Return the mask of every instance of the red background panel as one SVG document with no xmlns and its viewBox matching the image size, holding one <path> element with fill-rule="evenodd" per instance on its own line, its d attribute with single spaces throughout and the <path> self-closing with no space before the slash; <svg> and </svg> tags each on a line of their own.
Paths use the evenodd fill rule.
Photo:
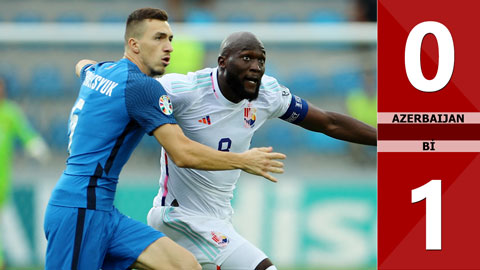
<svg viewBox="0 0 480 270">
<path fill-rule="evenodd" d="M 432 0 L 379 0 L 378 10 L 378 112 L 480 112 L 480 92 L 478 88 L 478 64 L 480 60 L 480 35 L 475 31 L 478 27 L 477 19 L 479 15 L 480 1 L 476 0 L 444 1 Z M 441 23 L 449 29 L 453 39 L 455 50 L 455 57 L 454 70 L 451 80 L 445 88 L 436 92 L 428 93 L 422 92 L 414 88 L 410 83 L 406 75 L 404 59 L 406 41 L 409 33 L 416 25 L 425 21 L 436 21 Z M 438 61 L 438 49 L 435 37 L 429 34 L 424 39 L 422 46 L 421 59 L 424 76 L 430 80 L 436 73 Z"/>
<path fill-rule="evenodd" d="M 480 153 L 388 153 L 380 152 L 378 156 L 378 263 L 379 269 L 480 269 L 480 215 L 478 211 L 480 204 Z M 480 112 L 480 97 L 478 67 L 480 60 L 480 36 L 477 32 L 480 6 L 480 0 L 443 1 L 433 0 L 378 0 L 378 112 Z M 450 82 L 441 90 L 430 93 L 419 91 L 411 85 L 407 77 L 405 67 L 405 45 L 410 32 L 416 25 L 426 21 L 436 21 L 448 28 L 453 38 L 455 53 L 454 69 Z M 445 139 L 456 140 L 480 140 L 480 129 L 478 124 L 440 125 L 379 124 L 378 128 L 379 140 Z M 411 191 L 435 179 L 442 180 L 442 250 L 426 250 L 426 200 L 411 204 Z M 439 60 L 439 51 L 436 38 L 430 34 L 424 37 L 420 56 L 423 75 L 428 79 L 435 77 Z"/>
<path fill-rule="evenodd" d="M 477 210 L 480 203 L 480 176 L 478 172 L 480 168 L 480 153 L 379 153 L 378 170 L 378 263 L 379 269 L 480 269 L 479 243 L 480 239 L 480 215 Z M 425 200 L 412 204 L 410 191 L 425 184 L 431 180 L 442 180 L 442 250 L 426 250 Z"/>
</svg>

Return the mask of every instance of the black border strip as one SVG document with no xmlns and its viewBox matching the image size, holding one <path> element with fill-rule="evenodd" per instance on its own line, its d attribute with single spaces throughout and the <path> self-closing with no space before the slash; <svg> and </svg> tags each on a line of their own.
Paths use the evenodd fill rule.
<svg viewBox="0 0 480 270">
<path fill-rule="evenodd" d="M 77 221 L 75 233 L 74 247 L 73 251 L 72 266 L 72 270 L 77 270 L 78 268 L 79 257 L 83 236 L 85 217 L 86 213 L 86 209 L 84 208 L 78 208 Z"/>
<path fill-rule="evenodd" d="M 87 187 L 87 209 L 90 209 L 95 210 L 96 208 L 96 195 L 97 179 L 101 177 L 103 173 L 103 169 L 99 162 L 98 162 L 94 175 L 90 177 L 89 183 Z"/>
</svg>

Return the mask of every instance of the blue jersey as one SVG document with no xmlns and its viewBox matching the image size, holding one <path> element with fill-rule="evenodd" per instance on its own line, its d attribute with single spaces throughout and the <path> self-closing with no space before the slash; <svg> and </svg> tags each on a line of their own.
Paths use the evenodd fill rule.
<svg viewBox="0 0 480 270">
<path fill-rule="evenodd" d="M 127 59 L 123 59 L 117 62 L 105 62 L 87 66 L 82 69 L 81 76 L 82 84 L 78 98 L 70 114 L 68 134 L 69 142 L 68 146 L 70 155 L 66 163 L 66 167 L 51 196 L 50 203 L 54 205 L 103 210 L 111 210 L 119 174 L 122 168 L 145 133 L 151 135 L 156 128 L 166 123 L 176 123 L 172 113 L 172 107 L 169 99 L 161 84 L 141 72 L 137 66 Z"/>
</svg>

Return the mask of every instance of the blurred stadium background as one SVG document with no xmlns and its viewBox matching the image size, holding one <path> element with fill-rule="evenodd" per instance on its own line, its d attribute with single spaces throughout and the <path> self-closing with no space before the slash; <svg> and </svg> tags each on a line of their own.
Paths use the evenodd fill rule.
<svg viewBox="0 0 480 270">
<path fill-rule="evenodd" d="M 353 114 L 372 125 L 376 124 L 376 104 L 361 102 L 362 98 L 376 99 L 376 1 L 348 0 L 182 0 L 135 1 L 115 0 L 0 0 L 0 75 L 6 78 L 9 98 L 20 104 L 34 127 L 47 141 L 53 156 L 44 166 L 27 157 L 19 146 L 14 160 L 13 179 L 14 190 L 9 203 L 0 216 L 0 233 L 9 269 L 42 269 L 46 243 L 43 232 L 43 213 L 51 190 L 64 168 L 67 141 L 66 132 L 69 112 L 76 98 L 79 82 L 74 75 L 74 65 L 79 59 L 116 60 L 122 57 L 124 23 L 129 13 L 135 9 L 148 6 L 167 9 L 175 36 L 175 50 L 169 72 L 182 72 L 215 65 L 220 41 L 232 31 L 251 31 L 264 41 L 267 51 L 267 74 L 274 76 L 294 93 L 324 109 Z M 374 147 L 357 147 L 312 133 L 279 120 L 273 120 L 260 130 L 252 142 L 254 146 L 272 145 L 274 149 L 287 154 L 286 172 L 277 184 L 243 174 L 238 184 L 234 201 L 235 212 L 234 223 L 240 232 L 268 254 L 280 269 L 376 269 L 376 152 Z M 120 176 L 116 204 L 122 212 L 144 222 L 157 188 L 159 172 L 159 146 L 151 137 L 145 137 Z"/>
</svg>

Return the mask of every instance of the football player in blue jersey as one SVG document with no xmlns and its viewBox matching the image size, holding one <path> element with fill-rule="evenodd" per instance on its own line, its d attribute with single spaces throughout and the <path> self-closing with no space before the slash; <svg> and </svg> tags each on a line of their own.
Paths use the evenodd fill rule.
<svg viewBox="0 0 480 270">
<path fill-rule="evenodd" d="M 80 60 L 76 66 L 76 74 L 81 77 L 82 83 L 77 100 L 70 114 L 68 133 L 68 157 L 65 170 L 54 188 L 45 213 L 44 228 L 47 240 L 46 269 L 81 269 L 86 270 L 105 269 L 201 269 L 193 255 L 158 231 L 142 223 L 129 218 L 118 211 L 113 204 L 116 187 L 121 169 L 145 133 L 155 136 L 177 166 L 207 170 L 222 170 L 241 169 L 247 172 L 263 176 L 272 181 L 277 181 L 270 173 L 283 173 L 283 163 L 277 160 L 285 158 L 284 154 L 272 153 L 272 148 L 256 148 L 240 153 L 218 151 L 188 139 L 176 123 L 171 102 L 163 87 L 151 77 L 163 73 L 170 60 L 172 32 L 167 21 L 168 17 L 164 10 L 145 8 L 135 11 L 129 15 L 126 25 L 124 58 L 116 62 L 97 63 L 90 60 Z"/>
</svg>

